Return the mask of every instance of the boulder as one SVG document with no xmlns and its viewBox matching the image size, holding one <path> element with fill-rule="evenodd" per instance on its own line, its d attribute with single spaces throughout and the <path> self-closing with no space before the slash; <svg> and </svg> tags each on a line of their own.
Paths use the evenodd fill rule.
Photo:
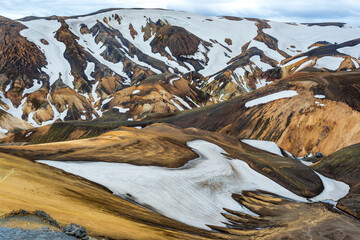
<svg viewBox="0 0 360 240">
<path fill-rule="evenodd" d="M 79 239 L 86 240 L 90 239 L 89 238 L 87 230 L 83 227 L 73 223 L 70 223 L 72 224 L 66 226 L 63 230 L 63 232 L 70 236 L 73 236 Z"/>
</svg>

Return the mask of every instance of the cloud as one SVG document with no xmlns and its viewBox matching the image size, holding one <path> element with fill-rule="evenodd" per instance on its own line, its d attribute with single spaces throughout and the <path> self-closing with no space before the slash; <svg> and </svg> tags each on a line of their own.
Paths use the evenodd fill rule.
<svg viewBox="0 0 360 240">
<path fill-rule="evenodd" d="M 18 18 L 31 15 L 34 16 L 41 16 L 60 15 L 64 16 L 84 14 L 99 10 L 105 8 L 130 8 L 134 7 L 147 8 L 164 8 L 214 16 L 229 15 L 245 17 L 256 17 L 275 20 L 297 22 L 317 22 L 328 21 L 345 22 L 360 25 L 360 5 L 357 0 L 277 0 L 220 0 L 174 0 L 170 1 L 164 0 L 100 0 L 80 0 L 76 1 L 72 0 L 2 0 L 2 5 L 0 11 L 0 15 L 6 16 L 12 18 Z"/>
</svg>

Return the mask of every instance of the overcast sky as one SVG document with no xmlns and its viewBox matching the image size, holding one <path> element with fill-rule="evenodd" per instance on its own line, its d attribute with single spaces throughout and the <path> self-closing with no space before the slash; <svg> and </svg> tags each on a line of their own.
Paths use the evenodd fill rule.
<svg viewBox="0 0 360 240">
<path fill-rule="evenodd" d="M 184 11 L 211 16 L 218 16 L 229 15 L 243 17 L 255 17 L 280 21 L 301 22 L 316 22 L 333 21 L 350 23 L 360 25 L 360 0 L 174 0 L 170 1 L 164 0 L 51 0 L 0 0 L 0 15 L 15 19 L 27 16 L 42 16 L 59 15 L 64 16 L 84 14 L 106 8 L 131 8 L 135 7 L 144 8 L 161 8 Z"/>
</svg>

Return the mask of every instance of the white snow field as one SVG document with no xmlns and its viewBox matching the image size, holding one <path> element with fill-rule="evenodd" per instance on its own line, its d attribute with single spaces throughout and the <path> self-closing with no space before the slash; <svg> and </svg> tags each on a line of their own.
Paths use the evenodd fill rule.
<svg viewBox="0 0 360 240">
<path fill-rule="evenodd" d="M 290 98 L 299 94 L 294 90 L 284 90 L 286 91 L 282 91 L 275 93 L 262 97 L 249 101 L 245 103 L 245 107 L 248 108 L 261 104 L 263 104 L 280 99 L 285 98 Z"/>
<path fill-rule="evenodd" d="M 231 198 L 232 193 L 240 193 L 244 190 L 255 190 L 259 189 L 267 191 L 298 201 L 306 202 L 311 201 L 320 201 L 329 199 L 336 201 L 347 194 L 349 190 L 349 186 L 341 182 L 320 176 L 325 186 L 324 192 L 312 199 L 308 200 L 295 194 L 263 175 L 250 168 L 248 164 L 241 160 L 227 157 L 225 151 L 217 145 L 201 140 L 194 140 L 186 144 L 200 156 L 179 168 L 169 168 L 150 166 L 139 166 L 123 163 L 85 162 L 68 162 L 41 160 L 37 161 L 80 176 L 109 188 L 113 193 L 126 198 L 130 198 L 140 204 L 149 206 L 158 213 L 192 226 L 207 229 L 206 224 L 221 225 L 227 220 L 220 214 L 226 208 L 250 214 L 255 214 Z M 267 143 L 260 146 L 269 151 Z"/>
</svg>

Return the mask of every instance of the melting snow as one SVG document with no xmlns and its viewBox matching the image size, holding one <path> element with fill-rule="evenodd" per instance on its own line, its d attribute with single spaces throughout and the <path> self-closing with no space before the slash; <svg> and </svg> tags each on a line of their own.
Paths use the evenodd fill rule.
<svg viewBox="0 0 360 240">
<path fill-rule="evenodd" d="M 113 97 L 106 99 L 102 101 L 102 105 L 104 105 L 111 101 L 113 98 Z"/>
<path fill-rule="evenodd" d="M 338 52 L 342 53 L 355 57 L 356 59 L 360 59 L 360 44 L 358 44 L 358 45 L 350 47 L 345 47 L 337 49 Z"/>
<path fill-rule="evenodd" d="M 32 132 L 28 132 L 25 136 L 26 137 L 28 137 L 34 132 L 30 131 Z"/>
<path fill-rule="evenodd" d="M 193 103 L 196 107 L 200 107 L 197 103 L 188 96 L 186 96 L 187 99 Z"/>
<path fill-rule="evenodd" d="M 66 48 L 64 43 L 58 41 L 55 37 L 56 32 L 61 26 L 60 22 L 56 20 L 49 20 L 41 19 L 37 20 L 20 22 L 28 27 L 19 33 L 30 41 L 34 43 L 40 47 L 44 54 L 48 63 L 47 66 L 40 69 L 50 76 L 50 86 L 59 78 L 59 74 L 62 74 L 61 78 L 63 82 L 71 88 L 74 89 L 73 82 L 74 78 L 71 74 L 71 68 L 69 62 L 65 59 L 64 54 Z M 45 45 L 41 43 L 41 39 L 47 40 L 49 44 Z"/>
<path fill-rule="evenodd" d="M 23 115 L 22 108 L 22 107 L 26 101 L 27 98 L 23 98 L 20 105 L 17 107 L 14 106 L 10 99 L 6 98 L 3 92 L 1 90 L 0 92 L 0 100 L 4 102 L 9 108 L 8 110 L 2 107 L 0 107 L 0 109 L 1 109 L 10 114 L 20 119 L 22 119 L 22 113 Z"/>
<path fill-rule="evenodd" d="M 136 94 L 140 92 L 140 90 L 136 89 L 138 90 L 134 90 L 131 94 Z"/>
<path fill-rule="evenodd" d="M 180 77 L 176 78 L 174 78 L 169 81 L 169 82 L 173 87 L 174 85 L 174 81 L 176 81 L 180 79 Z"/>
<path fill-rule="evenodd" d="M 266 79 L 257 79 L 259 80 L 255 83 L 256 85 L 256 89 L 258 89 L 267 85 L 271 83 L 266 82 Z"/>
<path fill-rule="evenodd" d="M 189 109 L 192 109 L 192 107 L 186 102 L 181 98 L 175 95 L 173 95 L 174 99 L 176 99 L 178 101 L 184 106 Z"/>
<path fill-rule="evenodd" d="M 43 85 L 41 81 L 34 79 L 33 81 L 33 85 L 32 87 L 28 89 L 24 89 L 22 96 L 26 95 L 25 94 L 34 92 L 40 89 Z"/>
<path fill-rule="evenodd" d="M 338 57 L 334 57 L 326 56 L 317 60 L 316 64 L 315 65 L 316 68 L 326 68 L 331 70 L 335 70 L 339 68 L 339 67 L 343 60 L 344 62 L 344 58 Z"/>
<path fill-rule="evenodd" d="M 10 90 L 11 85 L 13 81 L 11 80 L 9 84 L 6 86 L 5 90 L 6 92 Z"/>
<path fill-rule="evenodd" d="M 183 111 L 184 109 L 172 99 L 169 100 L 174 104 L 172 105 L 176 105 L 175 106 L 179 111 Z"/>
<path fill-rule="evenodd" d="M 283 91 L 272 94 L 262 97 L 246 102 L 245 105 L 246 108 L 252 107 L 257 105 L 266 103 L 280 99 L 285 98 L 290 98 L 298 94 L 296 91 L 292 90 L 287 90 Z"/>
<path fill-rule="evenodd" d="M 240 193 L 244 190 L 253 190 L 262 189 L 297 201 L 308 202 L 308 200 L 295 194 L 263 175 L 250 168 L 248 164 L 241 160 L 227 157 L 225 151 L 217 145 L 201 140 L 195 140 L 187 143 L 200 157 L 191 161 L 181 168 L 169 168 L 150 166 L 139 166 L 123 163 L 89 162 L 66 162 L 42 160 L 38 162 L 62 169 L 70 173 L 78 175 L 107 187 L 115 194 L 131 199 L 141 204 L 148 205 L 161 214 L 192 226 L 207 229 L 205 224 L 220 225 L 227 220 L 219 213 L 223 212 L 223 207 L 249 214 L 254 214 L 231 198 L 231 194 Z M 319 201 L 330 199 L 336 201 L 346 195 L 349 190 L 349 186 L 341 182 L 326 178 L 319 175 L 324 184 L 324 192 L 310 200 Z"/>
<path fill-rule="evenodd" d="M 0 132 L 4 134 L 6 134 L 10 131 L 9 130 L 5 129 L 0 126 Z"/>
<path fill-rule="evenodd" d="M 352 26 L 347 24 L 341 28 L 334 26 L 329 26 L 325 27 L 319 26 L 309 26 L 301 24 L 294 25 L 278 22 L 271 21 L 267 23 L 272 27 L 270 28 L 263 29 L 263 32 L 269 34 L 277 39 L 279 48 L 284 51 L 290 55 L 295 55 L 291 50 L 290 45 L 295 45 L 297 50 L 304 52 L 308 51 L 308 47 L 312 44 L 316 42 L 325 40 L 331 43 L 339 43 L 358 38 L 360 33 L 360 28 L 356 26 Z"/>
<path fill-rule="evenodd" d="M 88 79 L 88 80 L 92 80 L 95 78 L 91 77 L 91 72 L 92 74 L 95 70 L 95 63 L 91 62 L 87 62 L 87 65 L 85 71 L 84 71 Z"/>
<path fill-rule="evenodd" d="M 276 143 L 269 141 L 259 140 L 247 139 L 243 139 L 242 142 L 247 144 L 253 147 L 269 152 L 277 155 L 283 157 L 283 153 L 282 155 L 280 148 L 277 145 Z"/>
<path fill-rule="evenodd" d="M 125 113 L 130 110 L 129 108 L 115 107 L 112 108 L 118 109 L 120 113 Z"/>
<path fill-rule="evenodd" d="M 316 101 L 315 100 L 315 104 L 319 106 L 325 106 L 325 104 L 321 104 L 320 102 Z"/>
<path fill-rule="evenodd" d="M 272 66 L 264 62 L 262 62 L 260 56 L 257 55 L 252 57 L 251 56 L 250 61 L 251 61 L 255 63 L 262 71 L 265 71 L 272 68 Z"/>
<path fill-rule="evenodd" d="M 323 99 L 325 98 L 325 95 L 315 95 L 314 97 L 316 98 Z"/>
</svg>

